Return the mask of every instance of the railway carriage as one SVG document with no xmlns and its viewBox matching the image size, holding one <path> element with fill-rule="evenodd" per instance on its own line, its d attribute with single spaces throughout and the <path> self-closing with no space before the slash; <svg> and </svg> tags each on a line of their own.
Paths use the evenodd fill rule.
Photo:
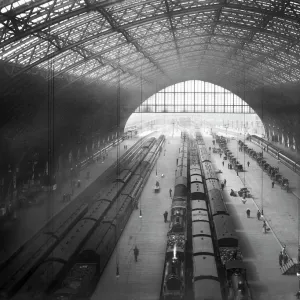
<svg viewBox="0 0 300 300">
<path fill-rule="evenodd" d="M 218 215 L 214 215 L 213 218 L 214 226 L 219 247 L 229 247 L 234 248 L 238 247 L 238 239 L 235 232 L 235 229 L 233 225 L 231 216 L 227 214 L 222 214 Z"/>
<path fill-rule="evenodd" d="M 191 200 L 191 210 L 193 211 L 197 211 L 201 210 L 208 211 L 207 204 L 205 198 L 205 196 L 203 199 Z"/>
<path fill-rule="evenodd" d="M 205 162 L 203 163 L 202 164 L 203 174 L 206 180 L 209 179 L 214 178 L 212 179 L 217 179 L 217 177 L 212 164 L 211 162 Z"/>
<path fill-rule="evenodd" d="M 190 164 L 190 175 L 194 175 L 197 174 L 202 176 L 202 172 L 199 165 L 197 164 Z"/>
<path fill-rule="evenodd" d="M 216 178 L 211 178 L 206 180 L 205 179 L 206 185 L 207 192 L 208 191 L 215 189 L 219 189 L 220 187 L 219 180 Z"/>
<path fill-rule="evenodd" d="M 203 183 L 198 181 L 193 181 L 191 184 L 191 189 L 190 187 L 191 193 L 191 200 L 202 199 L 206 198 L 205 197 L 205 192 Z M 194 178 L 195 180 L 195 176 L 191 176 Z M 198 176 L 198 178 L 201 178 L 201 176 Z"/>
<path fill-rule="evenodd" d="M 228 211 L 225 204 L 223 200 L 222 194 L 220 190 L 221 189 L 213 189 L 208 191 L 208 200 L 210 204 L 212 216 L 218 215 L 221 214 L 227 214 L 228 216 Z"/>
</svg>

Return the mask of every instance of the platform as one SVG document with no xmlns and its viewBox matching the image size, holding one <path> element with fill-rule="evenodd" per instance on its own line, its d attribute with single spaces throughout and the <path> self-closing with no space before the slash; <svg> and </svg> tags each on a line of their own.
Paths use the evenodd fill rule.
<svg viewBox="0 0 300 300">
<path fill-rule="evenodd" d="M 142 210 L 142 219 L 139 218 L 139 210 L 135 210 L 132 214 L 113 254 L 99 282 L 96 290 L 91 300 L 105 299 L 110 300 L 158 300 L 160 295 L 165 256 L 167 238 L 166 237 L 169 225 L 164 222 L 163 212 L 169 211 L 168 220 L 170 216 L 171 199 L 169 196 L 169 189 L 174 190 L 176 160 L 180 143 L 180 132 L 176 132 L 174 137 L 166 135 L 165 151 L 162 152 L 157 162 L 158 175 L 163 172 L 164 178 L 159 177 L 161 189 L 159 193 L 154 193 L 153 188 L 156 181 L 156 168 L 155 166 L 141 195 L 139 205 Z M 135 262 L 133 252 L 135 245 L 139 248 L 139 253 L 138 262 Z M 116 260 L 118 256 L 119 262 L 120 277 L 116 279 Z"/>
<path fill-rule="evenodd" d="M 70 182 L 66 182 L 59 191 L 56 192 L 53 198 L 53 204 L 45 203 L 42 205 L 38 205 L 18 210 L 17 220 L 11 220 L 3 223 L 0 229 L 0 264 L 6 260 L 17 251 L 20 247 L 40 230 L 50 219 L 61 211 L 65 207 L 71 203 L 69 202 L 62 202 L 62 195 L 65 193 L 71 193 Z M 117 147 L 113 147 L 108 151 L 108 155 L 102 164 L 101 161 L 90 165 L 80 172 L 81 187 L 77 188 L 74 188 L 73 196 L 71 198 L 71 202 L 75 200 L 78 195 L 89 186 L 103 173 L 117 160 Z M 122 155 L 136 143 L 140 136 L 136 136 L 120 143 L 120 155 Z M 86 173 L 90 171 L 90 178 L 86 180 Z M 128 146 L 127 150 L 124 149 L 124 145 Z"/>
<path fill-rule="evenodd" d="M 223 168 L 222 163 L 222 158 L 217 154 L 212 153 L 211 156 L 216 169 L 223 171 L 219 175 L 220 180 L 226 179 L 227 183 L 223 193 L 228 209 L 233 218 L 239 240 L 242 253 L 247 266 L 248 278 L 253 298 L 253 300 L 290 300 L 295 299 L 295 294 L 298 289 L 298 280 L 296 276 L 286 276 L 282 275 L 279 265 L 278 257 L 281 250 L 281 243 L 286 243 L 289 255 L 293 256 L 297 239 L 295 235 L 297 231 L 295 214 L 297 214 L 297 202 L 295 197 L 290 193 L 288 194 L 277 185 L 273 190 L 271 186 L 271 181 L 267 174 L 262 171 L 255 161 L 245 154 L 245 162 L 250 161 L 250 168 L 246 167 L 246 172 L 240 172 L 238 176 L 234 170 L 229 170 L 226 161 Z M 265 235 L 262 230 L 262 222 L 257 219 L 256 214 L 258 207 L 261 208 L 261 187 L 263 186 L 264 212 L 265 218 L 272 230 Z M 247 198 L 247 202 L 243 204 L 241 197 L 231 197 L 229 194 L 231 189 L 236 191 L 245 186 L 243 183 L 244 179 L 254 198 Z M 228 148 L 232 151 L 234 156 L 240 158 L 240 162 L 244 165 L 244 152 L 237 152 L 237 140 L 231 140 L 228 144 Z M 207 147 L 212 146 L 212 137 L 205 134 L 204 139 Z M 248 207 L 251 212 L 251 218 L 247 218 L 246 213 Z M 285 166 L 281 170 L 283 173 L 291 171 Z M 290 216 L 292 213 L 294 216 L 294 222 Z M 250 147 L 254 148 L 252 142 Z M 263 185 L 261 178 L 263 174 Z"/>
</svg>

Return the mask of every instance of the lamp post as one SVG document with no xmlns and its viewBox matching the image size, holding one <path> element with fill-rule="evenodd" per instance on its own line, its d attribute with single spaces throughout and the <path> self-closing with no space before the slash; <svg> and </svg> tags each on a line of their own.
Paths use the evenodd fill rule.
<svg viewBox="0 0 300 300">
<path fill-rule="evenodd" d="M 172 123 L 173 125 L 173 132 L 172 136 L 174 136 L 174 127 L 175 123 L 174 119 Z"/>
<path fill-rule="evenodd" d="M 227 130 L 229 126 L 228 122 L 227 124 L 225 124 L 223 125 L 226 130 L 226 139 L 227 137 Z"/>
</svg>

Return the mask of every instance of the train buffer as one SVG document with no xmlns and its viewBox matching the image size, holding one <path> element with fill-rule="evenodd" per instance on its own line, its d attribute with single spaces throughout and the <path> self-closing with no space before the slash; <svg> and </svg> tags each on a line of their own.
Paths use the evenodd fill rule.
<svg viewBox="0 0 300 300">
<path fill-rule="evenodd" d="M 284 275 L 296 275 L 299 267 L 300 265 L 297 260 L 296 258 L 290 258 L 286 264 L 283 264 L 282 268 L 281 266 L 280 268 L 283 276 Z"/>
</svg>

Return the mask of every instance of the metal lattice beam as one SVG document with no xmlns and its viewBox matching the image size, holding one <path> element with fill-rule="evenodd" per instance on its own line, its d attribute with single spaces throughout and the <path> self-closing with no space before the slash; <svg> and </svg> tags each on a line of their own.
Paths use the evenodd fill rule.
<svg viewBox="0 0 300 300">
<path fill-rule="evenodd" d="M 164 0 L 166 8 L 166 10 L 168 18 L 169 21 L 172 34 L 175 46 L 175 47 L 177 54 L 180 65 L 181 63 L 181 56 L 180 54 L 178 45 L 177 40 L 175 33 L 175 29 L 173 24 L 172 17 L 170 13 L 170 11 L 169 4 L 167 0 Z"/>
<path fill-rule="evenodd" d="M 133 39 L 127 31 L 119 26 L 112 16 L 108 12 L 108 11 L 103 8 L 97 8 L 97 10 L 101 13 L 111 26 L 113 30 L 118 32 L 122 34 L 125 38 L 127 42 L 133 45 L 137 50 L 139 52 L 153 65 L 166 77 L 169 79 L 164 72 L 157 62 L 154 61 L 148 53 L 147 54 L 143 48 L 139 45 L 137 41 Z"/>
<path fill-rule="evenodd" d="M 1 48 L 11 43 L 33 34 L 49 27 L 60 22 L 79 15 L 85 13 L 89 11 L 97 10 L 108 5 L 112 5 L 110 1 L 107 1 L 105 5 L 103 2 L 88 5 L 49 20 L 48 20 L 33 27 L 28 24 L 28 20 L 24 20 L 16 17 L 16 14 L 0 13 L 0 23 L 7 27 L 10 31 L 15 32 L 11 23 L 14 22 L 24 29 L 20 30 L 18 34 L 11 38 L 7 40 L 0 42 L 0 48 Z M 222 9 L 225 7 L 229 9 L 241 10 L 243 11 L 257 13 L 262 13 L 265 15 L 269 15 L 287 20 L 299 24 L 299 20 L 296 16 L 294 17 L 287 15 L 283 16 L 281 12 L 272 11 L 255 7 L 251 7 L 242 5 L 231 4 L 225 2 L 220 4 L 206 5 L 199 7 L 191 8 L 183 10 L 172 11 L 171 13 L 172 17 L 176 16 L 187 15 L 196 13 L 213 11 Z M 136 26 L 159 20 L 164 19 L 169 16 L 165 13 L 161 13 L 163 14 L 156 15 L 124 25 L 120 28 L 116 27 L 115 30 L 123 28 L 124 29 L 131 27 L 131 25 Z"/>
</svg>

